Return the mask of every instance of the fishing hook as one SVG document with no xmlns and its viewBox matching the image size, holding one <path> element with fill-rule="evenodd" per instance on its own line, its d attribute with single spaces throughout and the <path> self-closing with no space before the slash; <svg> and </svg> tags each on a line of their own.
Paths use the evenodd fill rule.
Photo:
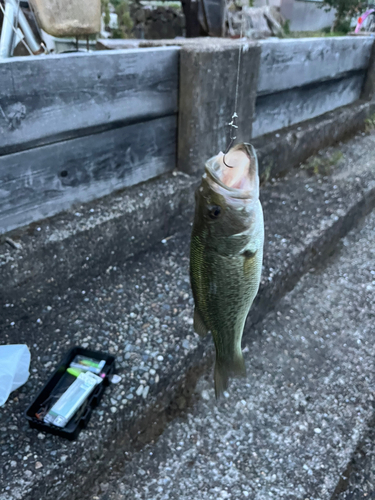
<svg viewBox="0 0 375 500">
<path fill-rule="evenodd" d="M 226 167 L 230 168 L 234 168 L 234 166 L 230 166 L 230 165 L 226 163 L 225 158 L 226 154 L 228 153 L 232 146 L 236 138 L 236 135 L 233 135 L 233 129 L 238 129 L 238 127 L 235 123 L 235 121 L 238 117 L 237 113 L 235 111 L 234 113 L 231 121 L 228 125 L 231 127 L 230 132 L 230 142 L 224 154 L 223 158 L 223 162 Z"/>
</svg>

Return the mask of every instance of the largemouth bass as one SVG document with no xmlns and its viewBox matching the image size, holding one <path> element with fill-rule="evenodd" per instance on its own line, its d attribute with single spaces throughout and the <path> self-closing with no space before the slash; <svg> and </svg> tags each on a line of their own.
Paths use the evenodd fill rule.
<svg viewBox="0 0 375 500">
<path fill-rule="evenodd" d="M 191 240 L 190 259 L 190 277 L 195 305 L 194 316 L 194 330 L 203 337 L 211 330 L 216 348 L 216 360 L 214 374 L 216 399 L 227 389 L 230 376 L 245 376 L 246 372 L 241 346 L 243 331 L 248 312 L 258 291 L 262 269 L 264 234 L 263 212 L 259 198 L 259 187 L 258 164 L 255 151 L 250 144 L 240 144 L 233 147 L 225 156 L 225 162 L 234 168 L 228 168 L 223 162 L 224 154 L 220 153 L 207 161 L 201 183 L 195 194 L 195 214 Z"/>
</svg>

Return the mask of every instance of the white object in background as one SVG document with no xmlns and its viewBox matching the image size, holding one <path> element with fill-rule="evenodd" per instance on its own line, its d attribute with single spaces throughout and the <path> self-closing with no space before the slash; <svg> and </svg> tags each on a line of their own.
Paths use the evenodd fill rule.
<svg viewBox="0 0 375 500">
<path fill-rule="evenodd" d="M 49 53 L 51 53 L 56 52 L 55 41 L 55 37 L 53 37 L 46 32 L 44 30 L 40 29 L 41 33 L 41 37 L 46 46 Z"/>
<path fill-rule="evenodd" d="M 101 4 L 100 0 L 28 0 L 36 17 L 39 27 L 54 37 L 81 36 L 99 33 L 101 24 Z"/>
<path fill-rule="evenodd" d="M 7 401 L 10 393 L 24 384 L 29 379 L 30 352 L 26 345 L 17 344 L 19 345 L 4 345 L 0 346 L 0 407 Z"/>
</svg>

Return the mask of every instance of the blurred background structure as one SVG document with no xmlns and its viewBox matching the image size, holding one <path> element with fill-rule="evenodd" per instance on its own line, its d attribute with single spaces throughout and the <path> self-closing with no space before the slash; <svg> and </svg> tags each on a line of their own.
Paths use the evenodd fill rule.
<svg viewBox="0 0 375 500">
<path fill-rule="evenodd" d="M 25 15 L 37 39 L 43 40 L 49 51 L 58 53 L 70 50 L 104 48 L 103 44 L 96 45 L 96 40 L 101 39 L 153 40 L 203 36 L 228 37 L 239 37 L 241 22 L 244 36 L 254 39 L 261 39 L 273 36 L 293 37 L 310 36 L 330 36 L 346 34 L 353 29 L 359 16 L 369 5 L 362 0 L 183 0 L 103 0 L 90 3 L 86 5 L 81 2 L 77 12 L 66 10 L 62 1 L 60 11 L 58 11 L 59 2 L 51 3 L 39 0 L 22 1 L 14 0 L 3 0 L 3 9 L 11 4 Z M 23 44 L 17 40 L 14 55 L 29 55 Z M 363 28 L 365 31 L 371 25 L 372 17 L 365 21 Z M 3 15 L 0 11 L 0 22 Z M 76 19 L 72 23 L 69 19 Z"/>
</svg>

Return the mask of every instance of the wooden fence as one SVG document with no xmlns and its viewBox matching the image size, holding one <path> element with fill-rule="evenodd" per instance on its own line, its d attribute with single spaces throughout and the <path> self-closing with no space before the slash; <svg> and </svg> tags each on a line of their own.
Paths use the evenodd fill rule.
<svg viewBox="0 0 375 500">
<path fill-rule="evenodd" d="M 254 122 L 253 123 L 253 137 L 257 137 L 315 117 L 359 99 L 370 57 L 373 39 L 369 37 L 338 37 L 336 38 L 315 38 L 277 40 L 273 39 L 261 42 L 261 54 Z"/>
<path fill-rule="evenodd" d="M 186 151 L 184 164 L 177 165 L 189 173 L 201 167 L 202 143 L 209 152 L 213 147 L 207 130 L 196 130 L 198 113 L 205 113 L 206 119 L 225 141 L 225 128 L 234 104 L 228 98 L 225 105 L 212 95 L 212 73 L 206 70 L 210 63 L 219 77 L 236 72 L 237 50 L 221 51 L 219 58 L 214 45 L 209 51 L 206 46 L 145 48 L 38 57 L 17 58 L 0 62 L 0 234 L 57 213 L 78 203 L 89 201 L 172 170 L 176 167 L 177 149 L 177 113 L 180 112 L 179 149 Z M 257 137 L 312 118 L 358 100 L 369 63 L 373 41 L 370 37 L 285 40 L 267 40 L 246 48 L 251 54 L 243 58 L 244 66 L 242 70 L 248 77 L 241 80 L 251 84 L 251 89 L 239 88 L 246 108 L 241 110 L 241 119 L 251 123 L 242 129 L 252 131 L 252 137 Z M 193 58 L 181 58 L 184 63 L 179 69 L 179 51 L 197 51 Z M 177 105 L 179 88 L 185 90 Z M 200 50 L 205 66 L 199 67 Z M 193 88 L 191 100 L 184 95 Z M 224 96 L 233 90 L 223 87 Z M 189 74 L 189 86 L 184 78 Z M 199 166 L 192 165 L 198 158 Z M 199 92 L 205 86 L 205 93 Z"/>
<path fill-rule="evenodd" d="M 178 84 L 178 48 L 169 47 L 121 51 L 58 55 L 49 57 L 15 58 L 0 64 L 0 232 L 4 232 L 39 219 L 50 216 L 79 202 L 89 201 L 171 170 L 175 167 Z"/>
</svg>

